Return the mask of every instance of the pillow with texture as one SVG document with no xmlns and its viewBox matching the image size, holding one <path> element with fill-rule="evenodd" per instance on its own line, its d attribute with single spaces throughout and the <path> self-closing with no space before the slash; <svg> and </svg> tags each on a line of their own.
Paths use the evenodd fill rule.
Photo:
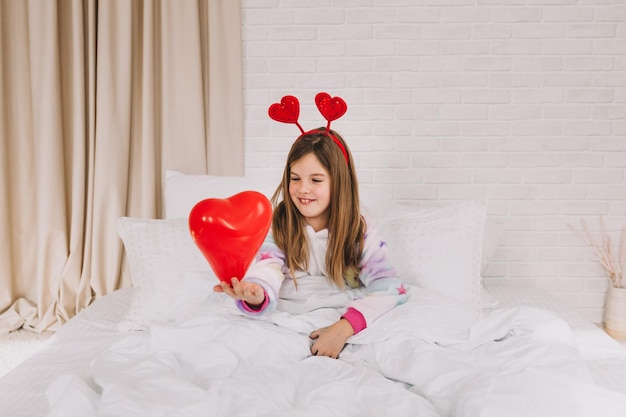
<svg viewBox="0 0 626 417">
<path fill-rule="evenodd" d="M 378 222 L 381 232 L 387 243 L 389 257 L 399 276 L 408 283 L 427 288 L 455 299 L 472 308 L 481 308 L 481 264 L 486 208 L 482 202 L 461 202 L 440 205 L 424 206 L 413 206 L 409 204 L 397 204 Z"/>
<path fill-rule="evenodd" d="M 280 181 L 280 177 L 273 181 L 265 179 L 246 177 L 184 174 L 178 171 L 166 170 L 164 186 L 164 199 L 165 217 L 169 219 L 174 218 L 188 218 L 190 212 L 196 203 L 207 198 L 226 198 L 243 191 L 252 190 L 260 192 L 270 200 Z"/>
<path fill-rule="evenodd" d="M 123 242 L 130 270 L 132 284 L 135 289 L 133 293 L 129 310 L 117 328 L 122 331 L 145 330 L 155 323 L 172 320 L 177 297 L 182 289 L 185 276 L 189 271 L 201 271 L 212 274 L 209 264 L 194 243 L 188 228 L 188 222 L 186 218 L 163 220 L 120 217 L 117 223 L 117 232 Z"/>
</svg>

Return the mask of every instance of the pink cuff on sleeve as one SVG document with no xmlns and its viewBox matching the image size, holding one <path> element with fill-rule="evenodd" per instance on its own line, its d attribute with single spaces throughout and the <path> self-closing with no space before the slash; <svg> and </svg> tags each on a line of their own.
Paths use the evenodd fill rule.
<svg viewBox="0 0 626 417">
<path fill-rule="evenodd" d="M 348 321 L 354 330 L 354 334 L 358 333 L 367 327 L 366 321 L 363 315 L 357 310 L 353 308 L 348 308 L 347 312 L 341 317 Z"/>
<path fill-rule="evenodd" d="M 267 293 L 264 289 L 264 299 L 261 305 L 255 308 L 251 307 L 248 303 L 240 300 L 240 306 L 245 310 L 252 313 L 258 313 L 262 311 L 266 308 L 269 303 L 269 298 Z"/>
</svg>

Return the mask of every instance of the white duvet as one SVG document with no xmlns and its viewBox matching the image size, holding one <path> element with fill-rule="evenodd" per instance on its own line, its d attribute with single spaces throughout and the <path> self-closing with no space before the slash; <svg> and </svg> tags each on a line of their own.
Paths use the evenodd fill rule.
<svg viewBox="0 0 626 417">
<path fill-rule="evenodd" d="M 257 320 L 242 316 L 229 298 L 211 293 L 199 284 L 190 292 L 207 295 L 177 307 L 177 319 L 174 323 L 153 326 L 149 331 L 130 334 L 98 356 L 83 373 L 59 376 L 47 389 L 51 409 L 48 416 L 187 416 L 495 416 L 569 417 L 580 416 L 626 416 L 626 396 L 595 385 L 578 353 L 571 331 L 564 322 L 547 311 L 531 308 L 500 309 L 482 315 L 460 307 L 453 301 L 423 289 L 409 287 L 409 300 L 351 339 L 338 360 L 311 356 L 309 334 L 314 329 L 331 324 L 339 318 L 341 310 L 322 306 L 342 301 L 339 293 L 316 299 L 291 301 L 301 310 L 298 314 L 274 311 Z"/>
</svg>

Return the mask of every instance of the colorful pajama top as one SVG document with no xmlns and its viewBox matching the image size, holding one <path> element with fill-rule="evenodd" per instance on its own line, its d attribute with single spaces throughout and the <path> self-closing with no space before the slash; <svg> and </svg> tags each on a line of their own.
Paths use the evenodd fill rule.
<svg viewBox="0 0 626 417">
<path fill-rule="evenodd" d="M 346 310 L 342 317 L 349 321 L 353 328 L 355 334 L 364 329 L 379 317 L 406 301 L 407 295 L 401 280 L 386 257 L 387 247 L 385 242 L 378 233 L 378 229 L 366 218 L 366 231 L 364 239 L 364 248 L 359 266 L 360 270 L 359 279 L 361 286 L 346 306 Z M 240 300 L 236 301 L 239 309 L 247 315 L 259 315 L 276 307 L 281 286 L 285 280 L 292 280 L 283 252 L 275 244 L 271 230 L 256 256 L 256 260 L 246 274 L 243 280 L 259 284 L 265 290 L 265 300 L 259 309 L 253 309 Z M 312 227 L 307 225 L 306 230 L 309 241 L 309 263 L 307 271 L 297 271 L 296 278 L 299 283 L 308 276 L 325 276 L 325 260 L 328 238 L 327 228 L 316 233 Z"/>
</svg>

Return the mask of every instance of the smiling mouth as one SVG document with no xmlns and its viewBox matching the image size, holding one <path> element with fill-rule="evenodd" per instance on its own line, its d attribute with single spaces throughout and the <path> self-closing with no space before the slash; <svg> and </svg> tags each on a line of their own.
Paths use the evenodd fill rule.
<svg viewBox="0 0 626 417">
<path fill-rule="evenodd" d="M 301 198 L 299 198 L 300 203 L 306 205 L 307 205 L 315 201 L 316 200 Z"/>
</svg>

